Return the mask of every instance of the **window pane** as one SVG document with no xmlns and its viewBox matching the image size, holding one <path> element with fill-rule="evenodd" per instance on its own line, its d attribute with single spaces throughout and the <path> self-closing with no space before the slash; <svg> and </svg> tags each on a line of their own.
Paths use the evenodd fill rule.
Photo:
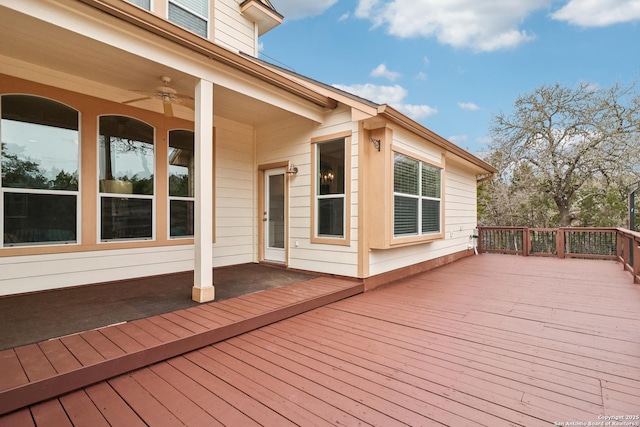
<svg viewBox="0 0 640 427">
<path fill-rule="evenodd" d="M 394 235 L 412 235 L 418 233 L 418 199 L 398 196 L 394 196 Z"/>
<path fill-rule="evenodd" d="M 152 200 L 148 199 L 115 198 L 103 197 L 101 200 L 101 240 L 120 239 L 145 238 L 152 238 Z"/>
<path fill-rule="evenodd" d="M 338 198 L 318 199 L 318 236 L 323 236 L 340 237 L 344 236 L 344 198 Z"/>
<path fill-rule="evenodd" d="M 397 192 L 407 194 L 418 195 L 418 186 L 419 162 L 401 154 L 395 153 L 394 156 L 394 191 Z"/>
<path fill-rule="evenodd" d="M 441 188 L 441 170 L 433 166 L 422 163 L 422 196 L 436 198 L 440 198 Z"/>
<path fill-rule="evenodd" d="M 194 201 L 172 200 L 170 202 L 170 236 L 175 237 L 194 236 Z"/>
<path fill-rule="evenodd" d="M 423 199 L 422 202 L 422 233 L 440 232 L 440 201 Z"/>
<path fill-rule="evenodd" d="M 204 17 L 208 17 L 208 5 L 210 0 L 172 0 L 172 2 L 180 5 L 187 9 L 200 15 Z"/>
<path fill-rule="evenodd" d="M 345 139 L 336 140 L 317 144 L 318 156 L 318 195 L 337 194 L 344 194 L 345 182 Z"/>
<path fill-rule="evenodd" d="M 203 37 L 207 37 L 207 21 L 180 7 L 170 3 L 169 6 L 169 20 Z"/>
<path fill-rule="evenodd" d="M 2 119 L 0 123 L 1 147 L 2 187 L 9 188 L 49 189 L 78 191 L 79 151 L 78 114 L 75 110 L 57 102 L 38 97 L 23 95 L 6 95 L 1 97 Z"/>
<path fill-rule="evenodd" d="M 193 197 L 194 155 L 194 135 L 193 131 L 176 130 L 169 132 L 169 196 Z"/>
<path fill-rule="evenodd" d="M 101 116 L 100 121 L 100 145 L 99 150 L 100 176 L 100 191 L 105 193 L 138 194 L 150 195 L 154 194 L 154 135 L 153 128 L 145 123 L 135 119 L 119 116 Z"/>
<path fill-rule="evenodd" d="M 77 221 L 77 197 L 72 195 L 31 194 L 10 193 L 4 193 L 4 244 L 8 246 L 32 243 L 77 242 L 77 237 L 76 225 Z"/>
<path fill-rule="evenodd" d="M 128 1 L 141 7 L 147 10 L 150 10 L 150 0 L 128 0 Z"/>
</svg>

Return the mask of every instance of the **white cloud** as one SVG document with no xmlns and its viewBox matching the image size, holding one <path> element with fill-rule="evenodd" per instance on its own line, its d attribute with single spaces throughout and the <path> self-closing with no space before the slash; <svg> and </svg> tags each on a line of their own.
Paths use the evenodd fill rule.
<svg viewBox="0 0 640 427">
<path fill-rule="evenodd" d="M 332 85 L 339 89 L 379 104 L 387 104 L 391 106 L 414 120 L 419 120 L 437 113 L 437 109 L 427 105 L 419 105 L 407 104 L 403 102 L 408 93 L 406 89 L 399 85 L 388 86 L 371 84 L 344 85 Z"/>
<path fill-rule="evenodd" d="M 427 80 L 427 74 L 421 71 L 415 77 L 416 79 L 421 80 Z"/>
<path fill-rule="evenodd" d="M 371 71 L 370 76 L 373 77 L 382 77 L 386 78 L 392 82 L 398 79 L 402 75 L 398 72 L 390 71 L 383 62 L 382 64 L 378 65 L 375 69 Z"/>
<path fill-rule="evenodd" d="M 570 0 L 567 4 L 555 12 L 551 15 L 553 19 L 565 21 L 571 24 L 586 27 L 600 27 L 619 23 L 636 21 L 640 21 L 640 1 L 636 0 Z"/>
<path fill-rule="evenodd" d="M 311 1 L 309 0 L 270 0 L 276 10 L 288 20 L 294 20 L 303 19 L 307 17 L 319 15 L 323 13 L 332 6 L 337 3 L 337 0 Z"/>
<path fill-rule="evenodd" d="M 480 110 L 480 106 L 479 108 L 476 104 L 469 102 L 458 102 L 459 109 L 460 108 L 464 110 L 473 111 L 475 111 Z"/>
<path fill-rule="evenodd" d="M 440 43 L 462 48 L 470 48 L 477 51 L 491 51 L 515 47 L 534 38 L 533 35 L 519 28 L 523 20 L 532 12 L 549 6 L 552 0 L 455 0 L 359 0 L 355 13 L 356 17 L 370 20 L 374 27 L 385 26 L 389 34 L 401 37 L 436 37 Z"/>
<path fill-rule="evenodd" d="M 339 17 L 338 21 L 341 22 L 348 20 L 350 16 L 350 14 L 351 13 L 347 12 L 345 13 Z"/>
<path fill-rule="evenodd" d="M 459 145 L 467 141 L 468 139 L 467 135 L 452 135 L 447 139 L 457 145 Z"/>
</svg>

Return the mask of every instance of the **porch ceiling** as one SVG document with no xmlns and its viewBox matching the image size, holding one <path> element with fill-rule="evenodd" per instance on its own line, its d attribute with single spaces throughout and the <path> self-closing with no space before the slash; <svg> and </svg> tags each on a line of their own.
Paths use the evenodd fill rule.
<svg viewBox="0 0 640 427">
<path fill-rule="evenodd" d="M 160 78 L 165 75 L 172 79 L 171 85 L 177 92 L 193 96 L 197 78 L 166 65 L 146 59 L 71 31 L 2 6 L 0 6 L 0 14 L 3 18 L 3 24 L 0 28 L 0 62 L 0 73 L 14 76 L 116 102 L 121 102 L 142 97 L 141 91 L 147 92 L 162 84 Z M 214 110 L 216 115 L 240 122 L 256 126 L 290 117 L 291 113 L 277 107 L 215 84 L 214 93 Z M 157 100 L 135 102 L 133 106 L 162 113 L 162 104 Z M 185 107 L 175 106 L 174 113 L 177 117 L 193 121 L 193 111 Z"/>
</svg>

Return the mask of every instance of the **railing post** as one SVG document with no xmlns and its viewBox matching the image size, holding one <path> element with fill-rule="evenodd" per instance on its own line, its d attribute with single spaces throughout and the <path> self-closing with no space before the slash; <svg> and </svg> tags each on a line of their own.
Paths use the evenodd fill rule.
<svg viewBox="0 0 640 427">
<path fill-rule="evenodd" d="M 633 264 L 631 270 L 632 271 L 634 284 L 640 283 L 638 276 L 640 273 L 640 262 L 633 262 L 636 260 L 640 260 L 640 247 L 638 242 L 634 236 L 630 240 L 630 244 L 632 247 L 631 251 Z"/>
<path fill-rule="evenodd" d="M 623 247 L 624 237 L 618 228 L 616 231 L 616 250 L 617 260 L 623 264 L 623 270 L 624 268 Z"/>
<path fill-rule="evenodd" d="M 558 258 L 563 259 L 565 258 L 565 231 L 562 227 L 557 229 L 556 238 L 556 250 Z"/>
<path fill-rule="evenodd" d="M 530 232 L 529 228 L 523 228 L 523 249 L 522 247 L 523 255 L 524 257 L 529 256 L 531 249 L 531 245 Z"/>
<path fill-rule="evenodd" d="M 477 231 L 478 235 L 477 240 L 477 246 L 478 254 L 482 254 L 482 233 L 483 229 L 481 227 L 477 227 Z"/>
</svg>

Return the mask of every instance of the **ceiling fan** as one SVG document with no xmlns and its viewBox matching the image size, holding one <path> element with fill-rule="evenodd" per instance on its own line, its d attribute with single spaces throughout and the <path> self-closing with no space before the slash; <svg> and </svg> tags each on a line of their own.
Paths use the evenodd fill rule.
<svg viewBox="0 0 640 427">
<path fill-rule="evenodd" d="M 162 101 L 165 117 L 173 117 L 173 104 L 179 105 L 183 105 L 193 110 L 193 97 L 183 94 L 178 93 L 177 91 L 169 86 L 172 78 L 165 76 L 160 77 L 164 85 L 156 87 L 154 91 L 149 92 L 139 91 L 148 95 L 146 96 L 122 102 L 125 104 L 129 104 L 150 99 L 158 99 Z"/>
</svg>

